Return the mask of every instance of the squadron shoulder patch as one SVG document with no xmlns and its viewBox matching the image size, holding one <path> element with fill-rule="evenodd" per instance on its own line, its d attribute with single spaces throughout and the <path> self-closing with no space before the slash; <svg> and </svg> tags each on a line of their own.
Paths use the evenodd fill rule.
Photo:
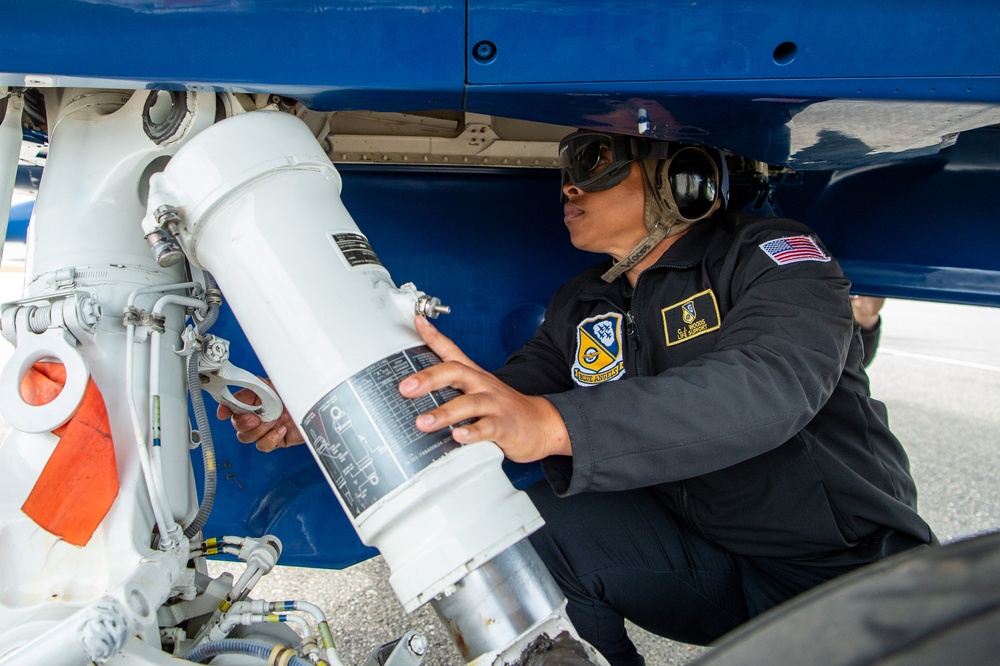
<svg viewBox="0 0 1000 666">
<path fill-rule="evenodd" d="M 577 353 L 572 369 L 573 381 L 581 386 L 590 386 L 618 379 L 625 375 L 621 329 L 622 315 L 617 313 L 608 313 L 582 320 L 577 326 Z"/>
<path fill-rule="evenodd" d="M 824 252 L 811 236 L 793 236 L 784 237 L 764 242 L 758 246 L 778 265 L 783 265 L 806 261 L 830 262 L 831 257 Z"/>
<path fill-rule="evenodd" d="M 713 291 L 709 289 L 661 310 L 667 346 L 676 345 L 720 328 L 721 320 L 715 295 Z"/>
</svg>

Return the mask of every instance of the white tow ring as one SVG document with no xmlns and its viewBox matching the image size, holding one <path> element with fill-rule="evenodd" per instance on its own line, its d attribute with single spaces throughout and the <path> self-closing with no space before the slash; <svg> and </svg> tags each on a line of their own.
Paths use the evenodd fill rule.
<svg viewBox="0 0 1000 666">
<path fill-rule="evenodd" d="M 19 331 L 17 347 L 0 374 L 0 414 L 11 427 L 26 433 L 43 433 L 56 429 L 72 418 L 81 403 L 90 374 L 88 364 L 76 347 L 70 334 L 60 328 L 51 328 L 38 335 L 24 329 Z M 38 406 L 27 404 L 22 397 L 20 389 L 25 374 L 37 362 L 44 360 L 61 362 L 66 368 L 66 384 L 55 399 L 47 404 Z"/>
</svg>

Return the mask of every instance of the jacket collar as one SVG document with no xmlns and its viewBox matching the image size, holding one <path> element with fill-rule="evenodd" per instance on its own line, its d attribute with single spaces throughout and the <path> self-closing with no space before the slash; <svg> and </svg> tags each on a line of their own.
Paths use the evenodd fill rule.
<svg viewBox="0 0 1000 666">
<path fill-rule="evenodd" d="M 711 239 L 718 225 L 719 214 L 695 225 L 666 251 L 648 270 L 660 267 L 682 269 L 692 268 L 700 264 L 704 257 Z M 608 299 L 616 302 L 616 296 L 631 298 L 633 289 L 624 273 L 609 284 L 599 278 L 611 263 L 610 260 L 597 267 L 602 270 L 593 270 L 591 276 L 582 283 L 577 295 L 582 300 Z"/>
</svg>

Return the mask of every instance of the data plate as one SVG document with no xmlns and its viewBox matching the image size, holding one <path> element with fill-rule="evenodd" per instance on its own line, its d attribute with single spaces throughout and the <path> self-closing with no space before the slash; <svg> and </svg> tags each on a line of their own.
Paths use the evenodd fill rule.
<svg viewBox="0 0 1000 666">
<path fill-rule="evenodd" d="M 427 434 L 420 431 L 415 426 L 416 417 L 457 396 L 459 392 L 452 389 L 437 391 L 418 399 L 406 399 L 399 393 L 398 385 L 403 379 L 417 371 L 441 361 L 427 346 L 418 346 L 389 356 L 364 369 L 331 391 L 308 412 L 302 423 L 303 431 L 335 488 L 355 518 L 380 499 L 436 460 L 459 446 L 452 438 L 450 428 Z"/>
<path fill-rule="evenodd" d="M 382 266 L 381 262 L 365 236 L 358 233 L 346 233 L 331 234 L 331 238 L 349 266 L 353 268 L 369 266 Z"/>
</svg>

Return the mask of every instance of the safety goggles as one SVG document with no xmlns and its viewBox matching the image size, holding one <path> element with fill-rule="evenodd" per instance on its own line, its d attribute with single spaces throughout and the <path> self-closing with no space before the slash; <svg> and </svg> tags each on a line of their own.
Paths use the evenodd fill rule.
<svg viewBox="0 0 1000 666">
<path fill-rule="evenodd" d="M 560 165 L 563 170 L 563 178 L 585 192 L 596 192 L 610 189 L 628 177 L 631 162 L 645 158 L 662 160 L 657 176 L 657 190 L 669 208 L 682 220 L 692 222 L 701 220 L 713 213 L 720 205 L 720 177 L 719 166 L 706 149 L 699 146 L 680 146 L 664 141 L 651 141 L 645 138 L 578 130 L 562 140 L 559 149 Z"/>
<path fill-rule="evenodd" d="M 647 157 L 659 157 L 656 153 L 663 153 L 661 157 L 666 157 L 667 144 L 663 142 L 651 142 L 644 138 L 588 131 L 578 131 L 568 136 L 561 141 L 559 148 L 560 165 L 566 178 L 584 192 L 595 192 L 610 189 L 624 180 L 629 172 L 631 162 Z"/>
</svg>

